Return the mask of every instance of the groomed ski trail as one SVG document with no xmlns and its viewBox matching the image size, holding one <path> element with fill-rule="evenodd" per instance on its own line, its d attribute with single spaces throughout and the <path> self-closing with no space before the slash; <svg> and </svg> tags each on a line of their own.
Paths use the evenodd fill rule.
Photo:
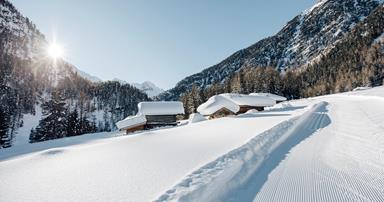
<svg viewBox="0 0 384 202">
<path fill-rule="evenodd" d="M 288 154 L 286 159 L 281 162 L 278 167 L 271 172 L 266 182 L 257 194 L 254 201 L 375 201 L 384 201 L 384 100 L 371 97 L 348 97 L 348 101 L 342 96 L 331 98 L 329 109 L 332 124 L 301 143 Z"/>
<path fill-rule="evenodd" d="M 158 198 L 157 201 L 248 201 L 253 200 L 256 192 L 254 190 L 261 186 L 266 179 L 268 174 L 285 156 L 288 151 L 297 144 L 318 130 L 328 125 L 330 120 L 326 113 L 327 102 L 320 102 L 302 115 L 288 120 L 276 126 L 265 132 L 258 135 L 246 144 L 241 147 L 230 152 L 197 170 L 188 176 L 178 184 Z M 261 174 L 260 178 L 256 181 L 251 180 L 258 174 Z M 246 188 L 252 187 L 251 190 Z"/>
</svg>

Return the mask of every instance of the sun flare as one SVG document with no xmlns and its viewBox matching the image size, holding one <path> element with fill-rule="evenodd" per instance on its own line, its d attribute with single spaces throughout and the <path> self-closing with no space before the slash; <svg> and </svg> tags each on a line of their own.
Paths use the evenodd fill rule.
<svg viewBox="0 0 384 202">
<path fill-rule="evenodd" d="M 63 49 L 61 45 L 56 43 L 52 43 L 48 45 L 47 52 L 48 56 L 56 60 L 57 59 L 63 57 L 63 53 L 64 53 Z"/>
</svg>

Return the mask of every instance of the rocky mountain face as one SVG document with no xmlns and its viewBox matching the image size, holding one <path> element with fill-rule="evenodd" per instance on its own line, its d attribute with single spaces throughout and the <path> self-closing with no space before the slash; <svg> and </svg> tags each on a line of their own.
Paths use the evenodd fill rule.
<svg viewBox="0 0 384 202">
<path fill-rule="evenodd" d="M 375 0 L 320 0 L 312 8 L 305 11 L 290 21 L 275 35 L 264 39 L 247 48 L 241 50 L 235 53 L 216 65 L 208 68 L 199 73 L 190 76 L 182 80 L 173 88 L 161 94 L 158 98 L 164 100 L 177 100 L 182 95 L 194 86 L 204 89 L 214 84 L 222 84 L 236 73 L 242 69 L 262 67 L 272 67 L 282 72 L 284 72 L 289 69 L 301 68 L 316 61 L 330 50 L 353 29 L 356 25 L 367 17 L 383 1 Z"/>
<path fill-rule="evenodd" d="M 55 61 L 46 54 L 48 43 L 44 36 L 29 19 L 21 15 L 19 11 L 7 0 L 0 0 L 0 148 L 12 146 L 16 142 L 20 142 L 20 135 L 24 140 L 34 142 L 98 131 L 109 131 L 115 128 L 114 123 L 136 112 L 138 102 L 149 99 L 147 95 L 131 85 L 117 82 L 103 82 L 81 71 L 66 61 L 59 59 Z"/>
</svg>

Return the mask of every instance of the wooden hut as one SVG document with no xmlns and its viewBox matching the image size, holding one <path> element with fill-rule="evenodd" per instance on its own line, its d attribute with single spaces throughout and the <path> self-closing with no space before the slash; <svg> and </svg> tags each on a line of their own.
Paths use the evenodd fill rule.
<svg viewBox="0 0 384 202">
<path fill-rule="evenodd" d="M 144 115 L 140 114 L 138 114 L 134 116 L 130 116 L 121 121 L 117 122 L 116 125 L 117 126 L 119 130 L 126 131 L 126 133 L 134 132 L 139 130 L 143 130 L 145 129 L 146 121 L 147 121 Z"/>
<path fill-rule="evenodd" d="M 239 111 L 235 114 L 241 114 L 246 112 L 249 110 L 254 109 L 258 111 L 263 111 L 265 107 L 274 106 L 272 105 L 276 104 L 275 100 L 272 99 L 264 96 L 248 95 L 229 93 L 225 93 L 227 94 L 221 94 L 221 96 L 223 96 L 230 100 L 236 104 L 240 107 Z"/>
<path fill-rule="evenodd" d="M 240 107 L 236 104 L 230 100 L 220 95 L 216 95 L 208 99 L 208 101 L 204 103 L 197 108 L 197 111 L 201 114 L 210 118 L 218 118 L 231 115 L 234 115 L 239 111 Z"/>
<path fill-rule="evenodd" d="M 181 115 L 184 114 L 184 108 L 182 103 L 180 102 L 142 102 L 138 104 L 138 109 L 140 114 L 144 115 L 147 121 L 146 124 L 146 129 L 147 129 L 164 126 L 174 126 L 178 124 L 177 119 L 177 115 Z"/>
<path fill-rule="evenodd" d="M 222 94 L 211 97 L 209 100 L 198 107 L 197 111 L 203 115 L 208 116 L 211 118 L 217 118 L 232 115 L 244 113 L 251 109 L 255 109 L 259 111 L 263 111 L 265 107 L 272 106 L 276 103 L 273 99 L 263 96 L 259 96 L 236 94 L 232 94 L 226 93 L 228 94 Z"/>
<path fill-rule="evenodd" d="M 137 115 L 128 117 L 123 120 L 116 123 L 119 130 L 124 130 L 128 133 L 140 130 L 153 129 L 151 128 L 166 126 L 174 126 L 178 124 L 176 116 L 179 115 L 184 114 L 184 108 L 182 102 L 142 102 L 138 104 L 138 111 Z"/>
</svg>

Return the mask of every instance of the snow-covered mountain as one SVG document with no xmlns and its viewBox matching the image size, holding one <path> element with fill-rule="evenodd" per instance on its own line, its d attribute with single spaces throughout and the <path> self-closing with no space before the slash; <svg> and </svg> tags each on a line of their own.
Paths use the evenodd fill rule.
<svg viewBox="0 0 384 202">
<path fill-rule="evenodd" d="M 118 82 L 103 82 L 99 79 L 86 73 L 63 59 L 54 60 L 47 55 L 47 49 L 49 45 L 45 37 L 29 19 L 25 17 L 7 0 L 0 0 L 0 148 L 12 146 L 14 142 L 26 144 L 30 141 L 41 141 L 97 131 L 109 131 L 115 128 L 114 123 L 128 116 L 136 113 L 138 102 L 148 100 L 148 96 L 130 85 L 125 85 Z M 30 135 L 34 130 L 34 136 Z M 58 109 L 61 113 L 56 113 Z"/>
<path fill-rule="evenodd" d="M 164 90 L 158 87 L 153 83 L 149 81 L 146 81 L 142 83 L 132 83 L 133 86 L 139 89 L 144 92 L 150 97 L 154 97 L 164 92 Z"/>
<path fill-rule="evenodd" d="M 228 79 L 236 72 L 243 68 L 273 67 L 282 71 L 294 68 L 300 68 L 317 60 L 320 56 L 325 55 L 330 50 L 353 29 L 356 25 L 367 17 L 383 0 L 320 0 L 313 7 L 303 12 L 290 21 L 275 35 L 264 39 L 247 48 L 241 50 L 235 53 L 216 65 L 208 68 L 199 73 L 189 76 L 182 80 L 173 88 L 160 95 L 160 98 L 166 100 L 179 99 L 180 95 L 191 89 L 193 85 L 204 89 L 215 83 L 222 83 Z"/>
<path fill-rule="evenodd" d="M 116 78 L 115 78 L 111 81 L 116 81 L 122 84 L 129 84 L 140 90 L 148 95 L 148 96 L 153 98 L 154 97 L 164 92 L 164 90 L 158 87 L 153 83 L 149 81 L 146 81 L 142 83 L 131 83 L 131 84 L 128 82 L 127 81 Z"/>
</svg>

